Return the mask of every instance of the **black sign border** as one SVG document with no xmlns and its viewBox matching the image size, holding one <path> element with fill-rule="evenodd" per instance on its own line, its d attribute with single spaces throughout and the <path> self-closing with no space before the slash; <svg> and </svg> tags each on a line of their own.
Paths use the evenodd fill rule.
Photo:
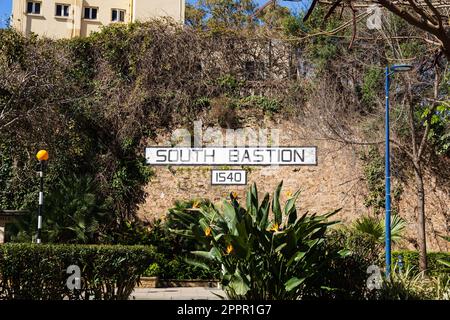
<svg viewBox="0 0 450 320">
<path fill-rule="evenodd" d="M 227 166 L 238 167 L 236 166 L 261 167 L 275 167 L 279 166 L 284 167 L 290 166 L 295 167 L 316 167 L 319 165 L 318 156 L 318 146 L 288 146 L 266 147 L 248 146 L 240 147 L 242 146 L 234 147 L 225 147 L 221 146 L 217 147 L 213 146 L 203 147 L 178 147 L 156 146 L 151 146 L 145 148 L 144 152 L 145 164 L 151 166 L 155 166 L 162 167 L 166 166 L 181 167 L 202 167 Z M 152 148 L 164 148 L 168 149 L 173 148 L 186 148 L 197 149 L 220 148 L 224 149 L 237 148 L 311 148 L 315 149 L 315 156 L 316 154 L 315 164 L 253 164 L 233 164 L 225 163 L 203 164 L 151 164 L 147 163 L 147 159 L 145 158 L 146 150 Z"/>
<path fill-rule="evenodd" d="M 219 169 L 215 168 L 217 169 L 212 169 L 210 170 L 211 180 L 211 185 L 214 186 L 221 186 L 225 187 L 230 186 L 247 186 L 248 184 L 248 174 L 247 170 L 243 169 Z M 241 171 L 245 172 L 245 184 L 218 184 L 213 183 L 213 172 L 216 171 Z"/>
</svg>

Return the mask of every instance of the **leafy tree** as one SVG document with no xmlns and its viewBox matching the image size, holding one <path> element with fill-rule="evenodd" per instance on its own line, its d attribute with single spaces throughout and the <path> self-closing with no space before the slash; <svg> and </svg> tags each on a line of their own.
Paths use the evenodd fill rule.
<svg viewBox="0 0 450 320">
<path fill-rule="evenodd" d="M 356 3 L 368 6 L 375 4 L 379 4 L 387 10 L 401 19 L 420 30 L 424 31 L 431 35 L 437 41 L 434 41 L 440 48 L 449 60 L 450 58 L 450 26 L 448 23 L 448 14 L 447 7 L 438 0 L 428 0 L 424 1 L 416 0 L 409 0 L 405 2 L 400 2 L 389 0 L 352 0 L 348 1 L 338 0 L 333 0 L 324 4 L 328 8 L 325 20 L 339 9 L 349 8 L 352 12 L 353 18 L 354 34 L 356 31 L 356 10 L 354 6 Z M 311 14 L 319 4 L 319 0 L 313 0 L 304 20 L 307 20 Z"/>
<path fill-rule="evenodd" d="M 196 28 L 200 28 L 204 27 L 205 23 L 206 11 L 203 9 L 190 4 L 186 4 L 185 21 L 186 24 L 192 27 Z"/>
<path fill-rule="evenodd" d="M 254 0 L 197 0 L 197 6 L 205 11 L 208 15 L 207 26 L 212 29 L 242 28 L 249 25 L 251 20 L 250 16 L 254 11 L 256 7 Z"/>
<path fill-rule="evenodd" d="M 392 75 L 391 88 L 391 119 L 391 144 L 395 152 L 393 156 L 393 178 L 400 178 L 401 174 L 412 173 L 414 177 L 417 200 L 417 244 L 419 248 L 421 260 L 420 267 L 422 271 L 427 269 L 425 214 L 425 189 L 424 176 L 428 173 L 448 177 L 449 170 L 438 171 L 433 167 L 448 166 L 446 157 L 437 157 L 435 149 L 445 150 L 446 141 L 445 116 L 442 112 L 449 96 L 442 87 L 446 82 L 442 76 L 449 62 L 440 54 L 426 55 L 422 48 L 426 45 L 430 47 L 429 43 L 422 41 L 420 46 L 413 45 L 411 40 L 417 38 L 417 29 L 402 20 L 393 13 L 384 18 L 381 33 L 384 39 L 384 46 L 360 40 L 364 37 L 374 33 L 373 29 L 365 32 L 358 38 L 353 37 L 345 41 L 338 41 L 339 49 L 338 54 L 333 55 L 333 59 L 327 58 L 328 63 L 320 76 L 326 85 L 319 84 L 322 94 L 323 107 L 319 108 L 322 119 L 324 113 L 328 113 L 327 126 L 331 137 L 346 144 L 365 146 L 374 146 L 383 144 L 384 132 L 385 97 L 383 87 L 384 77 L 379 78 L 387 64 L 408 63 L 418 67 L 412 72 Z M 360 127 L 366 132 L 362 135 L 353 131 L 355 120 L 364 124 Z M 350 51 L 339 44 L 347 42 L 351 44 L 357 40 L 358 46 L 354 45 Z M 333 39 L 335 33 L 324 33 L 328 39 Z M 364 56 L 364 61 L 359 64 L 359 58 Z M 351 107 L 353 117 L 348 117 Z M 367 104 L 371 104 L 371 108 L 367 111 Z M 411 55 L 416 59 L 410 60 Z M 320 92 L 316 90 L 315 96 Z M 425 33 L 419 33 L 425 37 Z"/>
<path fill-rule="evenodd" d="M 278 28 L 276 29 L 282 28 L 286 20 L 291 17 L 291 12 L 287 7 L 276 4 L 274 6 L 270 6 L 264 9 L 262 13 L 258 17 L 264 24 L 266 26 L 270 28 Z"/>
</svg>

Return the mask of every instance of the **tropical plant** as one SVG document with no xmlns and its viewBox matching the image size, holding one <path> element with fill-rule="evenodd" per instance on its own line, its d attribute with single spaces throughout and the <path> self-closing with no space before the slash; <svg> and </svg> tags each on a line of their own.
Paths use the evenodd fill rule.
<svg viewBox="0 0 450 320">
<path fill-rule="evenodd" d="M 427 268 L 426 272 L 428 276 L 437 276 L 440 274 L 450 274 L 450 268 L 445 264 L 450 262 L 450 252 L 428 252 L 427 255 Z M 392 251 L 392 259 L 393 263 L 398 263 L 405 266 L 414 267 L 419 272 L 419 251 L 401 250 L 399 251 Z"/>
<path fill-rule="evenodd" d="M 193 199 L 188 201 L 176 201 L 173 207 L 169 209 L 164 221 L 157 220 L 150 224 L 145 244 L 150 244 L 156 247 L 158 252 L 157 267 L 154 265 L 149 267 L 145 274 L 147 276 L 158 276 L 163 279 L 169 280 L 170 279 L 182 280 L 193 279 L 216 279 L 219 269 L 217 268 L 211 268 L 211 270 L 206 270 L 186 262 L 185 258 L 191 251 L 198 250 L 203 250 L 204 246 L 196 240 L 181 236 L 170 231 L 170 228 L 181 230 L 188 228 L 192 224 L 197 224 L 200 216 L 196 214 L 196 208 L 209 205 L 209 201 L 197 199 Z"/>
<path fill-rule="evenodd" d="M 326 229 L 335 222 L 328 221 L 339 209 L 321 216 L 305 214 L 298 218 L 295 203 L 301 191 L 298 191 L 286 201 L 283 209 L 280 204 L 281 182 L 275 191 L 271 202 L 268 192 L 259 203 L 256 183 L 247 191 L 246 208 L 241 206 L 235 193 L 230 194 L 231 201 L 224 201 L 220 208 L 212 204 L 196 209 L 195 215 L 201 215 L 196 223 L 192 217 L 188 229 L 182 230 L 173 229 L 173 232 L 195 239 L 206 246 L 207 250 L 192 252 L 196 258 L 188 261 L 207 270 L 219 265 L 221 269 L 220 279 L 225 292 L 231 299 L 301 299 L 304 282 L 318 272 L 320 259 L 324 253 L 321 249 L 324 242 Z M 179 214 L 180 219 L 190 220 L 188 214 Z"/>
<path fill-rule="evenodd" d="M 184 234 L 180 236 L 180 230 L 188 230 L 193 226 L 198 224 L 202 216 L 198 209 L 207 207 L 211 205 L 211 201 L 204 199 L 192 199 L 188 201 L 176 201 L 173 207 L 169 209 L 164 222 L 164 228 L 168 231 L 168 235 L 171 239 L 171 244 L 169 249 L 170 253 L 185 254 L 195 250 L 202 250 L 206 248 L 204 244 L 190 234 Z M 178 234 L 171 234 L 170 230 L 174 230 L 174 229 L 178 230 Z"/>
<path fill-rule="evenodd" d="M 336 299 L 353 300 L 363 300 L 373 298 L 373 293 L 368 287 L 366 283 L 368 278 L 368 268 L 373 265 L 378 265 L 381 263 L 380 259 L 382 246 L 368 234 L 348 230 L 340 226 L 337 228 L 333 228 L 327 233 L 325 244 L 322 249 L 324 254 L 322 260 L 319 271 L 315 276 L 307 280 L 303 297 L 303 299 L 315 299 L 332 300 Z"/>
<path fill-rule="evenodd" d="M 376 291 L 376 298 L 383 300 L 446 300 L 450 299 L 450 279 L 448 275 L 444 274 L 431 277 L 427 277 L 424 272 L 419 272 L 413 267 L 407 266 L 404 271 L 400 272 L 396 265 L 393 271 L 390 275 L 390 277 L 384 279 L 381 289 Z"/>
<path fill-rule="evenodd" d="M 45 199 L 43 224 L 42 231 L 42 237 L 43 241 L 53 243 L 72 243 L 89 244 L 98 243 L 103 235 L 103 229 L 109 220 L 108 212 L 105 209 L 105 202 L 98 198 L 97 193 L 97 185 L 91 177 L 87 176 L 78 177 L 73 175 L 64 178 L 51 190 Z M 19 232 L 12 237 L 13 241 L 26 242 L 30 242 L 36 230 L 36 208 L 30 208 L 31 215 L 26 219 L 19 221 L 16 226 Z"/>
<path fill-rule="evenodd" d="M 449 270 L 450 264 L 448 259 L 443 258 L 435 261 L 445 266 L 437 272 L 431 272 L 427 269 L 427 274 L 431 273 L 431 276 L 425 276 L 424 272 L 418 273 L 415 267 L 410 264 L 406 264 L 406 272 L 396 272 L 397 268 L 397 264 L 390 279 L 385 280 L 383 288 L 378 294 L 380 299 L 422 299 L 445 300 L 450 300 L 450 268 Z M 428 257 L 430 262 L 429 266 L 435 265 L 432 258 Z M 441 237 L 448 241 L 450 241 L 450 237 Z M 416 254 L 416 260 L 418 260 L 417 253 Z"/>
<path fill-rule="evenodd" d="M 385 240 L 385 227 L 384 220 L 378 219 L 374 217 L 368 216 L 363 216 L 355 221 L 351 227 L 358 232 L 364 233 L 370 236 L 378 242 L 383 244 Z M 394 243 L 399 241 L 403 238 L 403 233 L 406 227 L 406 221 L 398 215 L 393 215 L 391 221 L 391 241 Z"/>
<path fill-rule="evenodd" d="M 377 298 L 381 300 L 417 300 L 429 298 L 431 297 L 431 293 L 427 291 L 426 287 L 424 284 L 424 274 L 415 272 L 414 268 L 410 267 L 406 267 L 404 271 L 398 272 L 397 266 L 395 266 L 389 277 L 384 279 L 381 289 L 377 293 Z"/>
</svg>

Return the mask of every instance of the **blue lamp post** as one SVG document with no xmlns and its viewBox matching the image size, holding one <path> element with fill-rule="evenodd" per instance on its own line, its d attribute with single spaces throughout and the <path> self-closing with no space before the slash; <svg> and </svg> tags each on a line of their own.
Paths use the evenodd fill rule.
<svg viewBox="0 0 450 320">
<path fill-rule="evenodd" d="M 390 132 L 389 109 L 390 76 L 397 72 L 404 72 L 412 70 L 413 67 L 410 65 L 403 64 L 399 65 L 387 66 L 385 73 L 386 77 L 385 86 L 386 96 L 385 119 L 385 248 L 386 270 L 386 277 L 389 277 L 391 269 L 391 188 L 390 157 Z"/>
</svg>

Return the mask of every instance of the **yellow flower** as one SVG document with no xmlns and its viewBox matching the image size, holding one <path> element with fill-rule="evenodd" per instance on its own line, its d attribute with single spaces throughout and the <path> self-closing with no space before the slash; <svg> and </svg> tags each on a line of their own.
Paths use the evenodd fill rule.
<svg viewBox="0 0 450 320">
<path fill-rule="evenodd" d="M 229 254 L 231 254 L 232 253 L 234 249 L 232 245 L 230 244 L 229 244 L 226 249 L 226 253 Z"/>
<path fill-rule="evenodd" d="M 238 199 L 238 195 L 237 192 L 233 191 L 232 193 L 231 191 L 231 198 L 234 199 Z"/>
<path fill-rule="evenodd" d="M 195 200 L 192 206 L 192 208 L 200 208 L 200 201 L 196 200 L 196 202 Z"/>
<path fill-rule="evenodd" d="M 279 231 L 279 224 L 277 223 L 273 224 L 272 227 L 268 230 L 271 231 L 275 232 Z"/>
<path fill-rule="evenodd" d="M 293 195 L 292 190 L 291 192 L 290 190 L 286 192 L 286 196 L 289 198 L 292 198 Z"/>
<path fill-rule="evenodd" d="M 204 231 L 206 237 L 209 237 L 210 236 L 212 231 L 210 227 L 207 227 Z"/>
</svg>

